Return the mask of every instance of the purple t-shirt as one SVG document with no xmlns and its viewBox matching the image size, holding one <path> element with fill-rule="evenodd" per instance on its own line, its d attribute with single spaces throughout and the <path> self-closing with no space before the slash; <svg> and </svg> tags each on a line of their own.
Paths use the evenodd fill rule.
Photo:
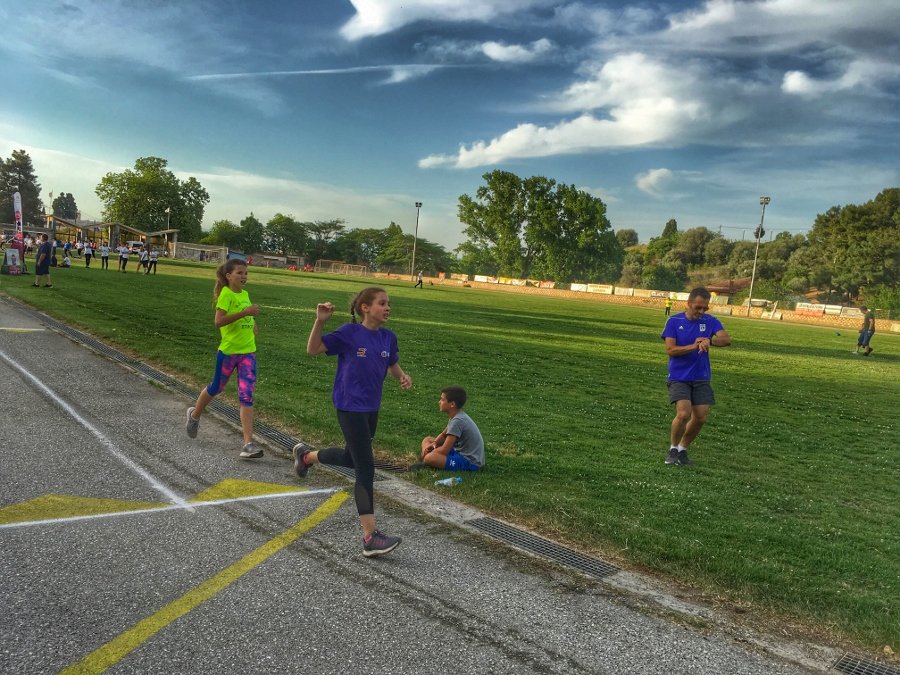
<svg viewBox="0 0 900 675">
<path fill-rule="evenodd" d="M 705 314 L 694 320 L 689 320 L 683 312 L 672 316 L 668 319 L 661 335 L 662 338 L 674 338 L 677 346 L 684 346 L 695 343 L 698 337 L 711 338 L 716 332 L 723 330 L 723 326 L 717 318 L 711 315 Z M 707 381 L 711 379 L 711 371 L 709 353 L 697 350 L 681 356 L 669 358 L 668 380 L 681 382 L 694 381 Z"/>
<path fill-rule="evenodd" d="M 371 330 L 360 324 L 347 323 L 336 330 L 323 336 L 322 340 L 329 356 L 338 355 L 338 363 L 333 390 L 333 403 L 336 409 L 353 412 L 375 412 L 380 409 L 383 384 L 389 367 L 399 361 L 397 338 L 393 332 L 383 328 Z"/>
</svg>

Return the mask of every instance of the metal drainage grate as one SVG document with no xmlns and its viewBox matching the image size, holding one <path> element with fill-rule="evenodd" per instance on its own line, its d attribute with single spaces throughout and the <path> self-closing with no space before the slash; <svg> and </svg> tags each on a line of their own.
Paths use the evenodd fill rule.
<svg viewBox="0 0 900 675">
<path fill-rule="evenodd" d="M 97 352 L 126 365 L 147 377 L 183 394 L 191 399 L 196 398 L 197 390 L 156 369 L 117 350 L 89 335 L 29 308 L 23 307 L 26 312 L 30 313 L 46 325 Z M 298 440 L 270 425 L 262 422 L 254 422 L 254 433 L 265 438 L 270 442 L 291 452 Z M 238 409 L 219 400 L 213 400 L 208 407 L 236 425 L 240 425 L 240 414 Z M 375 466 L 386 471 L 401 472 L 406 468 L 386 462 L 376 461 Z M 331 469 L 353 480 L 355 479 L 354 469 L 332 465 L 326 465 Z M 382 481 L 387 479 L 376 474 L 374 480 Z"/>
<path fill-rule="evenodd" d="M 471 525 L 489 535 L 533 554 L 547 558 L 591 576 L 600 579 L 616 574 L 620 570 L 615 566 L 571 550 L 550 541 L 523 531 L 495 519 L 486 517 L 465 521 L 466 525 Z"/>
<path fill-rule="evenodd" d="M 395 464 L 391 462 L 384 460 L 375 459 L 374 466 L 379 469 L 389 472 L 396 473 L 403 473 L 408 471 L 407 467 Z"/>
<path fill-rule="evenodd" d="M 900 670 L 890 665 L 869 661 L 852 656 L 848 654 L 844 654 L 831 668 L 847 675 L 900 675 Z"/>
</svg>

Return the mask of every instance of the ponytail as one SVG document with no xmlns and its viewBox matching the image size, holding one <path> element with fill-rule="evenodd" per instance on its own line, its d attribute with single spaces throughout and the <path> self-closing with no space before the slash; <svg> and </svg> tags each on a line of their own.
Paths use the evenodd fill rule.
<svg viewBox="0 0 900 675">
<path fill-rule="evenodd" d="M 213 307 L 217 304 L 221 290 L 229 285 L 228 280 L 226 275 L 231 273 L 236 267 L 243 266 L 247 266 L 246 262 L 237 258 L 232 258 L 219 266 L 216 270 L 216 281 L 213 292 Z"/>
<path fill-rule="evenodd" d="M 371 305 L 374 301 L 376 296 L 380 293 L 386 293 L 385 289 L 378 287 L 367 287 L 359 292 L 350 303 L 351 323 L 357 323 L 357 317 L 362 318 L 361 305 L 366 304 Z"/>
</svg>

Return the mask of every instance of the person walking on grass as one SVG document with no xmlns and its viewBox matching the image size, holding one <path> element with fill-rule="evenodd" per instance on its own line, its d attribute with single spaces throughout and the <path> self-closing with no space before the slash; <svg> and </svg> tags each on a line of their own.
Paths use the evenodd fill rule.
<svg viewBox="0 0 900 675">
<path fill-rule="evenodd" d="M 83 255 L 85 263 L 85 267 L 89 269 L 93 254 L 93 245 L 89 240 L 84 242 L 83 249 Z"/>
<path fill-rule="evenodd" d="M 395 334 L 383 327 L 390 317 L 390 302 L 387 294 L 381 287 L 364 288 L 350 304 L 351 321 L 333 332 L 323 335 L 324 326 L 334 313 L 334 306 L 329 301 L 316 306 L 316 317 L 308 339 L 307 352 L 311 357 L 324 353 L 338 358 L 332 398 L 346 447 L 316 450 L 304 443 L 298 443 L 293 449 L 295 471 L 300 478 L 306 476 L 310 465 L 320 463 L 354 468 L 356 476 L 354 495 L 363 533 L 363 554 L 367 557 L 385 555 L 401 544 L 401 538 L 387 535 L 377 529 L 374 511 L 374 459 L 372 443 L 376 430 L 385 377 L 389 374 L 405 389 L 412 388 L 412 378 L 399 366 L 398 345 Z"/>
<path fill-rule="evenodd" d="M 50 270 L 53 247 L 49 242 L 47 234 L 41 234 L 39 238 L 40 243 L 36 254 L 35 265 L 35 279 L 32 287 L 39 287 L 41 276 L 45 279 L 44 287 L 52 287 L 50 276 Z"/>
<path fill-rule="evenodd" d="M 731 343 L 731 339 L 719 320 L 714 316 L 707 314 L 711 293 L 704 288 L 694 288 L 689 295 L 686 311 L 670 316 L 661 335 L 669 358 L 668 377 L 669 401 L 676 406 L 675 416 L 671 424 L 670 447 L 665 463 L 671 465 L 684 465 L 692 463 L 688 456 L 688 448 L 706 422 L 709 409 L 715 402 L 713 390 L 710 383 L 711 371 L 709 353 L 710 347 L 728 347 Z"/>
<path fill-rule="evenodd" d="M 128 247 L 124 245 L 120 245 L 117 249 L 119 254 L 119 270 L 125 273 L 126 271 L 127 265 L 129 258 L 129 251 Z"/>
<path fill-rule="evenodd" d="M 412 471 L 429 467 L 449 471 L 477 471 L 483 466 L 485 457 L 483 439 L 479 429 L 469 415 L 462 410 L 467 398 L 466 391 L 461 387 L 451 386 L 442 389 L 439 404 L 440 411 L 448 416 L 449 420 L 443 431 L 435 437 L 427 436 L 421 442 L 420 461 L 408 467 Z"/>
<path fill-rule="evenodd" d="M 672 305 L 673 307 L 673 300 L 671 296 L 671 295 L 666 298 L 665 303 L 665 316 L 670 316 Z"/>
<path fill-rule="evenodd" d="M 863 355 L 868 357 L 873 351 L 870 345 L 870 341 L 875 332 L 875 315 L 874 311 L 868 309 L 866 305 L 861 305 L 859 309 L 863 312 L 863 323 L 860 329 L 857 347 L 854 353 L 858 354 L 861 348 L 864 348 Z"/>
<path fill-rule="evenodd" d="M 207 405 L 223 390 L 236 368 L 238 375 L 238 394 L 243 443 L 239 457 L 243 459 L 255 459 L 263 456 L 263 450 L 253 442 L 253 398 L 256 380 L 256 344 L 257 326 L 254 317 L 259 315 L 259 306 L 251 303 L 248 293 L 244 288 L 247 281 L 247 267 L 244 261 L 232 259 L 217 268 L 213 295 L 215 310 L 214 324 L 220 329 L 221 339 L 216 358 L 216 369 L 211 383 L 200 392 L 195 405 L 187 409 L 186 432 L 191 439 L 197 436 L 200 418 Z"/>
<path fill-rule="evenodd" d="M 152 272 L 155 276 L 158 262 L 158 252 L 156 248 L 153 248 L 149 254 L 149 259 L 145 274 L 150 274 L 152 268 Z"/>
<path fill-rule="evenodd" d="M 109 261 L 110 248 L 107 242 L 103 241 L 99 248 L 99 252 L 101 260 L 101 269 L 108 269 Z"/>
<path fill-rule="evenodd" d="M 416 284 L 415 283 L 414 287 L 423 288 L 423 269 L 418 272 Z"/>
<path fill-rule="evenodd" d="M 146 247 L 142 247 L 139 253 L 139 259 L 138 266 L 136 272 L 140 273 L 143 268 L 145 275 L 148 270 L 149 258 L 149 253 Z"/>
</svg>

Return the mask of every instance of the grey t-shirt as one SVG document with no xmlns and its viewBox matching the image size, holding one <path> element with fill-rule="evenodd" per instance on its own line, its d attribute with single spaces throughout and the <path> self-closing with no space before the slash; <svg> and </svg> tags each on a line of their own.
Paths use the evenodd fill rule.
<svg viewBox="0 0 900 675">
<path fill-rule="evenodd" d="M 447 434 L 457 437 L 455 448 L 461 455 L 474 464 L 480 467 L 484 465 L 484 444 L 482 435 L 474 422 L 464 411 L 460 411 L 448 421 Z"/>
</svg>

